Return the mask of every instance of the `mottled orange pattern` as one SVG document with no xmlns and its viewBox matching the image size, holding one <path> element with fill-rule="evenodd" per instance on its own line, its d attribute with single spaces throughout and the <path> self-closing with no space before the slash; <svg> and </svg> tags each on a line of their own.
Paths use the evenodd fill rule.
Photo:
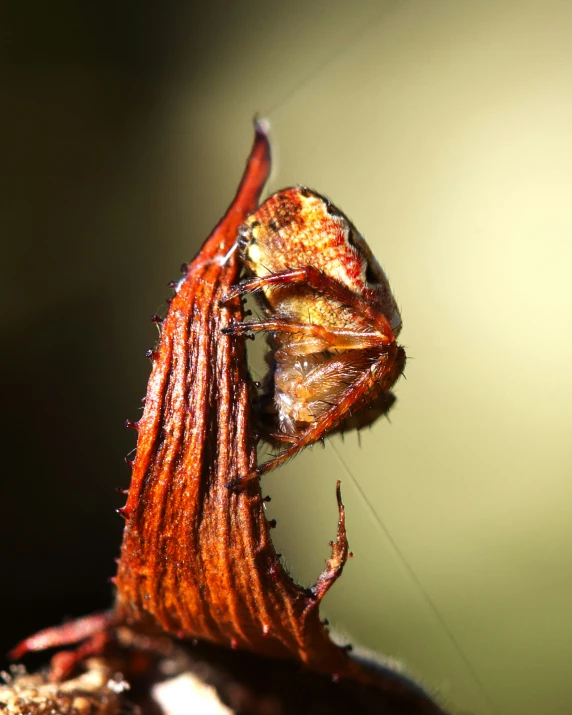
<svg viewBox="0 0 572 715">
<path fill-rule="evenodd" d="M 396 337 L 401 329 L 401 318 L 385 274 L 362 236 L 344 214 L 327 199 L 305 187 L 292 187 L 277 192 L 249 217 L 240 231 L 239 243 L 243 248 L 245 263 L 252 274 L 261 277 L 286 270 L 311 266 L 343 285 L 370 303 L 387 318 Z M 362 326 L 367 331 L 367 322 L 362 320 L 351 311 L 345 311 L 343 306 L 335 305 L 331 296 L 316 294 L 315 290 L 298 286 L 283 286 L 264 289 L 265 297 L 274 312 L 292 318 L 298 318 L 305 322 L 336 327 L 351 324 L 357 329 Z"/>
</svg>

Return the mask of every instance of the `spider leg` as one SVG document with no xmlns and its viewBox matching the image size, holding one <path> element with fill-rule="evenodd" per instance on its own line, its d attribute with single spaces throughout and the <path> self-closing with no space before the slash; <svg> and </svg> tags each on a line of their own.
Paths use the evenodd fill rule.
<svg viewBox="0 0 572 715">
<path fill-rule="evenodd" d="M 274 430 L 263 434 L 263 439 L 270 442 L 273 441 L 281 443 L 295 444 L 298 440 L 298 437 Z"/>
<path fill-rule="evenodd" d="M 261 476 L 265 473 L 279 466 L 294 456 L 297 452 L 321 438 L 325 432 L 331 431 L 351 413 L 351 408 L 373 387 L 381 382 L 386 382 L 385 376 L 392 373 L 393 364 L 398 357 L 401 349 L 394 344 L 381 352 L 376 362 L 372 364 L 370 369 L 364 372 L 349 386 L 338 401 L 320 415 L 298 438 L 292 445 L 274 458 L 264 463 L 248 474 L 238 478 L 226 485 L 230 488 L 240 486 L 250 480 Z"/>
<path fill-rule="evenodd" d="M 246 293 L 252 293 L 268 287 L 302 283 L 307 286 L 327 295 L 340 303 L 349 307 L 359 316 L 367 321 L 382 335 L 390 342 L 394 339 L 393 332 L 385 316 L 378 310 L 341 283 L 318 270 L 312 266 L 306 266 L 293 270 L 289 270 L 261 277 L 254 277 L 236 285 L 221 299 L 221 306 Z"/>
<path fill-rule="evenodd" d="M 315 337 L 322 337 L 325 345 L 329 346 L 331 332 L 324 328 L 318 325 L 305 323 L 295 323 L 285 320 L 273 319 L 248 322 L 236 322 L 229 325 L 221 331 L 224 334 L 236 336 L 245 334 L 251 332 L 259 332 L 263 331 L 311 335 Z"/>
<path fill-rule="evenodd" d="M 390 390 L 402 373 L 405 365 L 406 356 L 403 348 L 399 347 L 395 359 L 381 380 L 376 383 L 368 393 L 364 394 L 364 404 L 330 431 L 332 433 L 343 433 L 348 430 L 359 429 L 370 426 L 380 417 L 389 413 L 396 401 L 396 397 Z"/>
<path fill-rule="evenodd" d="M 330 330 L 314 323 L 297 323 L 282 319 L 269 319 L 258 321 L 233 323 L 222 330 L 224 334 L 239 336 L 254 332 L 265 331 L 284 334 L 291 334 L 307 336 L 307 339 L 297 340 L 288 345 L 281 346 L 281 350 L 288 353 L 299 355 L 322 351 L 334 346 L 337 350 L 356 350 L 365 349 L 377 346 L 386 342 L 377 332 L 363 332 L 347 329 Z"/>
</svg>

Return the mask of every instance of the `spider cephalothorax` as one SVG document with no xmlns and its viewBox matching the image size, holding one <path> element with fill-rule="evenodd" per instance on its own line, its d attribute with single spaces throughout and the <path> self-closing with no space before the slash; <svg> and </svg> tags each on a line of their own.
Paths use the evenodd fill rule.
<svg viewBox="0 0 572 715">
<path fill-rule="evenodd" d="M 260 292 L 264 320 L 235 324 L 226 331 L 236 335 L 257 331 L 268 331 L 271 350 L 269 357 L 270 372 L 265 381 L 262 401 L 265 426 L 272 439 L 290 443 L 288 448 L 247 477 L 259 475 L 280 464 L 299 450 L 334 430 L 365 426 L 388 410 L 394 400 L 389 391 L 404 369 L 405 351 L 395 343 L 401 327 L 401 318 L 386 276 L 363 238 L 343 213 L 322 196 L 304 187 L 294 187 L 277 192 L 259 207 L 240 228 L 238 242 L 247 271 L 253 276 L 234 288 L 224 301 L 249 292 Z"/>
</svg>

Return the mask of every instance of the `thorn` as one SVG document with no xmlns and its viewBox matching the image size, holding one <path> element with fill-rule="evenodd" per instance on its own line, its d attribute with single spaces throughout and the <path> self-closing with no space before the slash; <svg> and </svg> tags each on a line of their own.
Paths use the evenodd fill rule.
<svg viewBox="0 0 572 715">
<path fill-rule="evenodd" d="M 127 466 L 131 468 L 134 466 L 135 460 L 131 460 L 127 458 L 129 457 L 124 457 L 124 461 Z"/>
<path fill-rule="evenodd" d="M 150 359 L 155 360 L 158 356 L 159 352 L 153 349 L 150 349 L 146 351 L 145 356 Z"/>
<path fill-rule="evenodd" d="M 244 316 L 247 317 L 253 316 L 252 315 L 252 310 L 248 310 L 244 312 Z"/>
<path fill-rule="evenodd" d="M 150 321 L 154 323 L 160 325 L 163 321 L 158 314 L 155 313 L 151 316 Z"/>
<path fill-rule="evenodd" d="M 128 495 L 129 491 L 130 490 L 119 487 L 115 487 L 114 490 L 114 492 L 120 495 Z"/>
<path fill-rule="evenodd" d="M 167 305 L 169 305 L 170 306 L 173 300 L 173 298 L 172 297 L 168 297 L 166 300 Z"/>
<path fill-rule="evenodd" d="M 127 519 L 130 515 L 129 511 L 128 511 L 126 506 L 114 510 L 125 519 Z"/>
<path fill-rule="evenodd" d="M 111 585 L 116 585 L 117 581 L 117 577 L 115 576 L 113 576 L 108 578 L 108 583 L 113 584 Z"/>
<path fill-rule="evenodd" d="M 272 519 L 268 521 L 269 528 L 276 528 L 277 524 L 277 520 L 276 519 Z"/>
<path fill-rule="evenodd" d="M 271 501 L 271 497 L 268 495 L 262 498 L 263 503 L 264 502 L 269 503 Z"/>
<path fill-rule="evenodd" d="M 182 274 L 183 273 L 187 273 L 188 271 L 188 267 L 187 263 L 182 263 L 180 269 Z"/>
<path fill-rule="evenodd" d="M 342 650 L 343 650 L 347 653 L 351 653 L 349 652 L 353 651 L 353 645 L 351 644 L 347 644 L 343 646 L 342 645 Z"/>
<path fill-rule="evenodd" d="M 174 290 L 177 286 L 178 285 L 178 281 L 172 280 L 174 281 L 169 281 L 167 285 L 169 288 Z"/>
<path fill-rule="evenodd" d="M 328 618 L 324 618 L 322 621 L 322 623 L 324 626 L 328 626 L 329 625 L 329 621 Z"/>
<path fill-rule="evenodd" d="M 354 558 L 354 552 L 350 552 L 352 551 L 348 552 L 348 558 Z"/>
<path fill-rule="evenodd" d="M 128 419 L 125 422 L 125 427 L 128 429 L 133 429 L 137 431 L 138 431 L 139 427 L 139 422 L 134 422 Z"/>
</svg>

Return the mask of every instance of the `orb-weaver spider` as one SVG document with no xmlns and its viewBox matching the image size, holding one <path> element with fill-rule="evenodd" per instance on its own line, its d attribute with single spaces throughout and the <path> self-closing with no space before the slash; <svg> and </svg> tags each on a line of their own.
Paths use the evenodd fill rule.
<svg viewBox="0 0 572 715">
<path fill-rule="evenodd" d="M 386 276 L 363 238 L 345 215 L 322 196 L 304 187 L 294 187 L 277 192 L 262 204 L 240 228 L 237 242 L 250 278 L 237 285 L 225 296 L 223 303 L 249 293 L 258 292 L 264 320 L 236 323 L 224 331 L 236 336 L 267 330 L 271 349 L 268 359 L 271 370 L 264 381 L 257 412 L 264 440 L 289 444 L 281 453 L 228 486 L 234 486 L 260 475 L 281 464 L 303 448 L 333 431 L 360 427 L 370 424 L 392 406 L 394 399 L 389 391 L 402 372 L 405 364 L 405 351 L 395 342 L 401 328 L 401 317 Z"/>
</svg>

